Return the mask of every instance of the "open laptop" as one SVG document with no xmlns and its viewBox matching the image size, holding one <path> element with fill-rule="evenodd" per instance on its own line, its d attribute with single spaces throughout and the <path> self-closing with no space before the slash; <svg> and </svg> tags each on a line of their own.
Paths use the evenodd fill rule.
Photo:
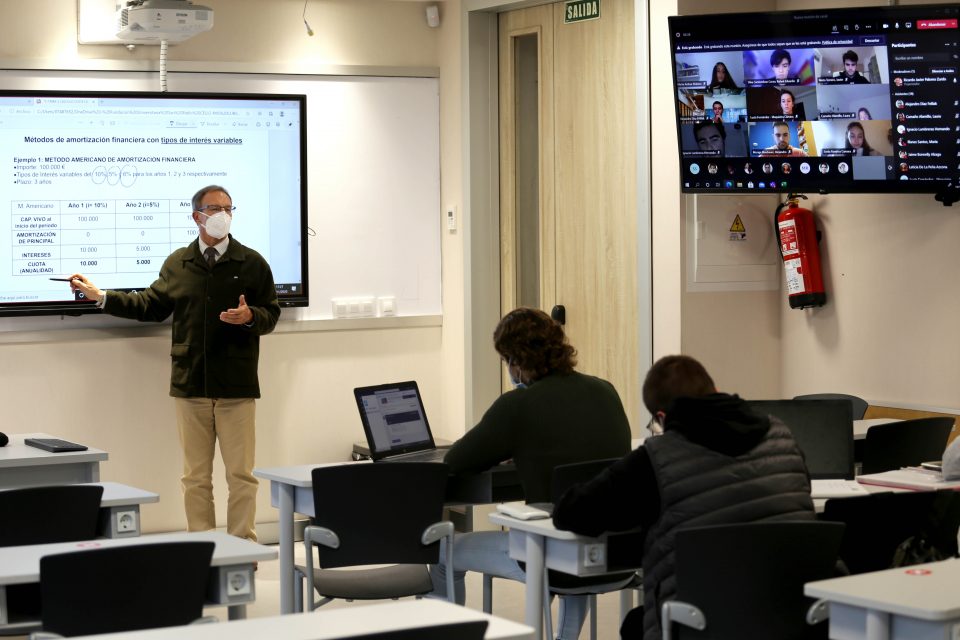
<svg viewBox="0 0 960 640">
<path fill-rule="evenodd" d="M 447 448 L 437 448 L 431 431 L 416 381 L 401 382 L 354 388 L 354 394 L 360 414 L 372 461 L 431 461 L 442 462 Z"/>
<path fill-rule="evenodd" d="M 854 446 L 852 409 L 849 400 L 748 400 L 747 404 L 755 413 L 775 416 L 787 425 L 804 456 L 811 479 L 833 479 L 852 480 L 854 476 Z"/>
</svg>

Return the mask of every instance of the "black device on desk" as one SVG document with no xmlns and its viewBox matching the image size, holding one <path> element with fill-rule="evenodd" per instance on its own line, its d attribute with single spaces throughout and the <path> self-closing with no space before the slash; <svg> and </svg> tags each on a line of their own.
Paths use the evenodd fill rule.
<svg viewBox="0 0 960 640">
<path fill-rule="evenodd" d="M 61 439 L 55 438 L 25 438 L 24 443 L 29 446 L 56 453 L 82 451 L 89 449 L 86 446 Z"/>
</svg>

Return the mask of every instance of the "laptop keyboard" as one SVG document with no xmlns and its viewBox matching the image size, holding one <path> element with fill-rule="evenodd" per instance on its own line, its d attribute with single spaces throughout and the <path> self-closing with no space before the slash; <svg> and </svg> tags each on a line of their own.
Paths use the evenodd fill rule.
<svg viewBox="0 0 960 640">
<path fill-rule="evenodd" d="M 444 448 L 399 455 L 382 459 L 381 461 L 404 462 L 416 461 L 417 462 L 442 462 L 448 449 Z"/>
</svg>

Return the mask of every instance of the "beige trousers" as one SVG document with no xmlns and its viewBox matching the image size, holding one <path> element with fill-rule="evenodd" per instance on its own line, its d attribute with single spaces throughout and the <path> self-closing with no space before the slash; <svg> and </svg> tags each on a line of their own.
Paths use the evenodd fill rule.
<svg viewBox="0 0 960 640">
<path fill-rule="evenodd" d="M 215 447 L 218 440 L 228 488 L 227 531 L 231 535 L 256 541 L 255 514 L 258 481 L 253 475 L 255 444 L 255 400 L 251 398 L 231 399 L 187 398 L 174 398 L 180 441 L 183 454 L 183 474 L 181 481 L 188 527 L 188 531 L 204 531 L 216 528 L 212 476 Z"/>
</svg>

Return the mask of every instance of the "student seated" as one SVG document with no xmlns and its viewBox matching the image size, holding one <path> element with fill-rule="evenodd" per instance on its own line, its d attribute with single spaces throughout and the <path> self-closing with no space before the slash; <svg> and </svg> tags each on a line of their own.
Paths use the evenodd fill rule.
<svg viewBox="0 0 960 640">
<path fill-rule="evenodd" d="M 519 308 L 502 317 L 494 333 L 494 347 L 502 359 L 516 388 L 501 395 L 486 412 L 479 423 L 452 446 L 444 460 L 454 475 L 480 472 L 512 458 L 515 463 L 527 502 L 548 502 L 552 499 L 551 486 L 553 470 L 557 465 L 622 456 L 630 450 L 630 426 L 618 394 L 610 382 L 574 371 L 576 350 L 568 343 L 561 326 L 545 313 L 537 309 Z M 456 535 L 454 546 L 455 597 L 458 604 L 465 603 L 464 575 L 469 570 L 520 581 L 526 578 L 517 561 L 509 558 L 507 532 L 484 531 Z M 586 612 L 587 596 L 565 596 L 560 605 L 560 640 L 577 640 Z M 447 566 L 439 563 L 431 568 L 435 594 L 444 598 Z"/>
<path fill-rule="evenodd" d="M 647 373 L 642 392 L 644 404 L 651 413 L 651 433 L 662 429 L 662 435 L 646 438 L 645 443 L 587 483 L 570 488 L 553 509 L 553 520 L 557 528 L 595 537 L 606 531 L 621 531 L 640 527 L 646 532 L 643 557 L 644 605 L 632 611 L 621 626 L 621 638 L 661 640 L 660 613 L 662 603 L 674 597 L 674 540 L 677 529 L 695 524 L 727 524 L 774 520 L 815 520 L 808 473 L 802 456 L 788 428 L 775 417 L 754 415 L 738 396 L 718 393 L 710 376 L 699 362 L 687 356 L 675 355 L 662 358 Z"/>
</svg>

